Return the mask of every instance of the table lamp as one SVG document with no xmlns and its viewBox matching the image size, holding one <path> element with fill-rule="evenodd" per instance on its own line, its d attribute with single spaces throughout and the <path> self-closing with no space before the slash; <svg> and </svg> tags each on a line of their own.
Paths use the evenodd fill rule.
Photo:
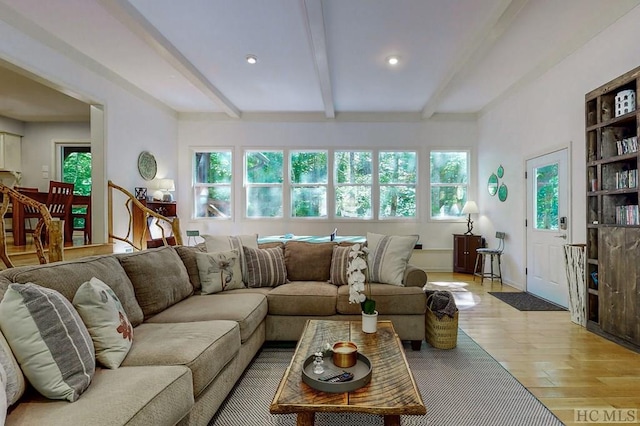
<svg viewBox="0 0 640 426">
<path fill-rule="evenodd" d="M 173 179 L 159 179 L 157 185 L 158 190 L 154 192 L 153 196 L 154 200 L 169 202 L 173 201 L 173 197 L 171 192 L 175 191 L 175 184 Z"/>
<path fill-rule="evenodd" d="M 462 214 L 466 214 L 468 215 L 468 219 L 467 224 L 468 229 L 465 235 L 473 235 L 472 231 L 473 227 L 473 222 L 471 219 L 471 214 L 475 214 L 479 213 L 478 207 L 474 201 L 467 201 L 463 207 L 462 212 Z"/>
</svg>

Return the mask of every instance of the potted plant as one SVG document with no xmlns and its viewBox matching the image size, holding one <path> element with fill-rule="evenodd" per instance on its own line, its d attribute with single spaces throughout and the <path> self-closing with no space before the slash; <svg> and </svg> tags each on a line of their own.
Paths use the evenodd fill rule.
<svg viewBox="0 0 640 426">
<path fill-rule="evenodd" d="M 367 268 L 367 264 L 366 257 L 368 249 L 360 244 L 354 244 L 349 254 L 349 260 L 347 268 L 347 276 L 349 287 L 349 303 L 360 303 L 362 311 L 362 317 L 363 331 L 367 333 L 374 333 L 377 329 L 377 319 L 378 313 L 375 309 L 376 305 L 375 301 L 371 298 L 371 291 L 370 284 L 366 282 L 366 277 L 365 272 Z"/>
</svg>

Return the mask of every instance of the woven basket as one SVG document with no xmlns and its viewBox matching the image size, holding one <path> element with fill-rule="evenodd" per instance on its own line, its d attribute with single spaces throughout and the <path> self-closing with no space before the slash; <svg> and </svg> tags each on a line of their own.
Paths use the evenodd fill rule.
<svg viewBox="0 0 640 426">
<path fill-rule="evenodd" d="M 440 349 L 451 349 L 456 347 L 457 343 L 458 317 L 460 312 L 456 311 L 453 318 L 446 315 L 439 319 L 427 305 L 425 320 L 425 325 L 426 331 L 425 340 L 434 347 Z"/>
</svg>

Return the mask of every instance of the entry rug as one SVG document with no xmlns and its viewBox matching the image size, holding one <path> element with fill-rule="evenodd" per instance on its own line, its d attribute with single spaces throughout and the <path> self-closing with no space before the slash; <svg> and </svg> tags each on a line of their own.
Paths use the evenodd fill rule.
<svg viewBox="0 0 640 426">
<path fill-rule="evenodd" d="M 524 292 L 488 292 L 493 296 L 521 311 L 565 311 L 568 309 L 552 303 L 538 297 L 530 293 Z"/>
<path fill-rule="evenodd" d="M 419 388 L 428 413 L 423 416 L 401 416 L 401 425 L 406 426 L 553 426 L 562 424 L 551 412 L 484 350 L 462 331 L 458 329 L 458 343 L 456 348 L 449 350 L 438 350 L 423 342 L 421 351 L 414 351 L 405 343 L 405 350 L 409 364 Z M 274 415 L 269 414 L 269 407 L 280 380 L 293 354 L 293 347 L 274 346 L 265 346 L 247 370 L 209 425 L 214 426 L 295 426 L 296 414 Z M 382 426 L 384 422 L 381 416 L 366 414 L 348 414 L 316 413 L 315 426 Z"/>
</svg>

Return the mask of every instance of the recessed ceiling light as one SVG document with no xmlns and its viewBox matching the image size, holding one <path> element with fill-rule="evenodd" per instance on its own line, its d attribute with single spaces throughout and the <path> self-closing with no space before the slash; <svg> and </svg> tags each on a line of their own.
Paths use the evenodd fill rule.
<svg viewBox="0 0 640 426">
<path fill-rule="evenodd" d="M 387 57 L 386 61 L 387 61 L 388 64 L 394 66 L 398 64 L 399 62 L 399 57 L 394 55 Z"/>
<path fill-rule="evenodd" d="M 257 63 L 258 61 L 258 60 L 257 56 L 253 55 L 254 54 L 250 54 L 246 56 L 246 59 L 247 63 L 252 65 Z"/>
</svg>

